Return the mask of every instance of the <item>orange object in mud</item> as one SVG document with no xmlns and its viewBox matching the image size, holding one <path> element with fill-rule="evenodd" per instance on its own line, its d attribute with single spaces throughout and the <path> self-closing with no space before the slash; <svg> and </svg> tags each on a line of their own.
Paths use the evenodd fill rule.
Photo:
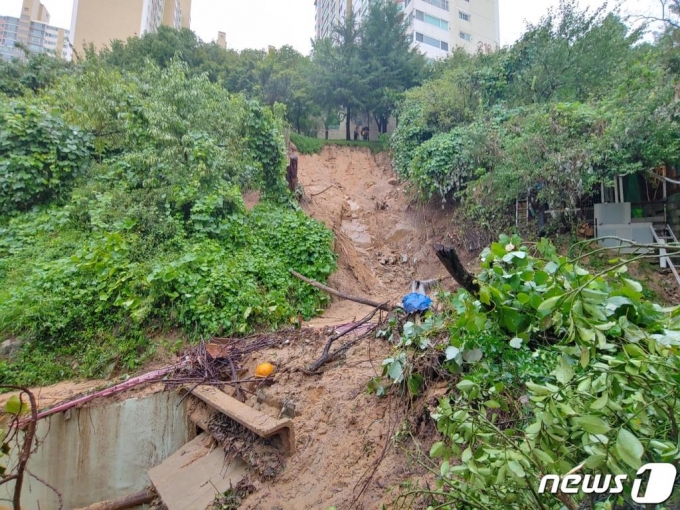
<svg viewBox="0 0 680 510">
<path fill-rule="evenodd" d="M 257 366 L 256 373 L 255 372 L 256 377 L 267 377 L 271 374 L 273 373 L 275 367 L 270 363 L 262 363 Z"/>
</svg>

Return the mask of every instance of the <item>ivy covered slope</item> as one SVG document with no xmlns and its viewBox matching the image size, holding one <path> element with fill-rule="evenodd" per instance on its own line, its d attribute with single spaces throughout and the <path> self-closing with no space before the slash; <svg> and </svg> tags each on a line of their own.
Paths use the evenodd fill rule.
<svg viewBox="0 0 680 510">
<path fill-rule="evenodd" d="M 439 488 L 429 493 L 435 508 L 522 509 L 526 508 L 561 509 L 591 508 L 610 509 L 617 498 L 628 499 L 628 493 L 618 496 L 592 495 L 538 494 L 541 478 L 547 474 L 563 475 L 582 464 L 579 474 L 627 474 L 629 491 L 638 468 L 647 462 L 673 462 L 680 460 L 678 417 L 680 412 L 680 306 L 666 308 L 645 299 L 642 286 L 628 275 L 625 260 L 611 260 L 609 268 L 596 273 L 583 268 L 584 255 L 571 258 L 560 256 L 548 241 L 522 246 L 520 238 L 503 236 L 482 253 L 478 296 L 461 289 L 456 294 L 439 294 L 445 311 L 428 317 L 420 326 L 407 322 L 401 331 L 391 331 L 397 344 L 395 355 L 384 362 L 384 376 L 417 392 L 424 385 L 434 351 L 439 364 L 451 381 L 451 390 L 433 415 L 442 439 L 433 445 L 430 454 L 440 465 L 437 470 Z"/>
<path fill-rule="evenodd" d="M 514 219 L 514 204 L 518 196 L 525 196 L 528 189 L 538 189 L 538 201 L 551 204 L 551 209 L 577 208 L 603 182 L 614 182 L 612 178 L 665 165 L 674 166 L 680 159 L 680 108 L 676 88 L 678 78 L 677 51 L 680 11 L 672 11 L 666 30 L 651 43 L 642 30 L 634 30 L 614 13 L 580 11 L 575 0 L 561 0 L 559 9 L 548 13 L 537 25 L 531 25 L 515 44 L 490 53 L 469 54 L 461 50 L 436 65 L 432 78 L 419 87 L 407 91 L 397 113 L 398 124 L 392 140 L 397 171 L 426 198 L 435 197 L 463 203 L 462 211 L 471 217 L 494 226 L 508 226 Z"/>
<path fill-rule="evenodd" d="M 202 76 L 191 76 L 184 65 L 175 63 L 162 70 L 149 63 L 145 71 L 121 73 L 94 60 L 59 76 L 36 94 L 28 89 L 0 97 L 0 339 L 19 337 L 29 340 L 13 360 L 0 362 L 0 382 L 42 384 L 77 375 L 95 377 L 119 369 L 133 369 L 154 349 L 148 338 L 155 332 L 179 327 L 192 336 L 243 333 L 258 327 L 272 327 L 314 314 L 323 303 L 323 295 L 289 276 L 289 267 L 323 281 L 335 268 L 331 231 L 309 218 L 289 201 L 284 178 L 286 155 L 282 131 L 282 112 L 232 94 Z M 260 190 L 263 201 L 251 211 L 247 211 L 241 194 L 245 190 Z"/>
</svg>

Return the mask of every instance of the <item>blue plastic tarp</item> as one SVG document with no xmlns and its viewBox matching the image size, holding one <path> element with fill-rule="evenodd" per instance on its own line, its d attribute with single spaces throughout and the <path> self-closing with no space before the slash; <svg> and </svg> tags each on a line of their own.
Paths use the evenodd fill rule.
<svg viewBox="0 0 680 510">
<path fill-rule="evenodd" d="M 407 313 L 412 313 L 418 311 L 423 311 L 428 310 L 433 301 L 427 296 L 423 294 L 415 293 L 408 293 L 402 300 L 402 305 L 404 309 Z"/>
</svg>

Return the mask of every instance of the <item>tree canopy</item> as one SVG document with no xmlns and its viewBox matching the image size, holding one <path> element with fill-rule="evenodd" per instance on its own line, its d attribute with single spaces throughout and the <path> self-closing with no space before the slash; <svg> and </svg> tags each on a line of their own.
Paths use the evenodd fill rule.
<svg viewBox="0 0 680 510">
<path fill-rule="evenodd" d="M 515 44 L 492 53 L 482 52 L 470 56 L 459 50 L 435 66 L 434 76 L 422 85 L 408 91 L 398 110 L 399 125 L 392 139 L 397 170 L 412 181 L 425 198 L 435 195 L 463 202 L 465 212 L 484 221 L 509 222 L 514 201 L 536 188 L 541 201 L 556 209 L 578 207 L 580 201 L 591 195 L 599 182 L 612 182 L 613 177 L 680 162 L 679 111 L 676 89 L 678 75 L 668 51 L 674 31 L 671 23 L 655 44 L 643 41 L 644 28 L 631 29 L 616 12 L 580 10 L 574 0 L 562 0 L 558 9 L 549 11 L 537 24 L 527 26 L 526 32 Z"/>
</svg>

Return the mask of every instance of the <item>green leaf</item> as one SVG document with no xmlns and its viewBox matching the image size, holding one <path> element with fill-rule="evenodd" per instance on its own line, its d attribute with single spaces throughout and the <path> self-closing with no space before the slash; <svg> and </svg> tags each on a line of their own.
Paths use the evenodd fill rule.
<svg viewBox="0 0 680 510">
<path fill-rule="evenodd" d="M 642 285 L 638 282 L 627 278 L 622 278 L 622 280 L 626 286 L 627 287 L 632 290 L 636 292 L 640 293 L 644 290 L 643 289 Z"/>
<path fill-rule="evenodd" d="M 556 307 L 559 300 L 562 299 L 562 296 L 554 296 L 545 300 L 539 305 L 537 310 L 540 312 L 550 312 Z"/>
<path fill-rule="evenodd" d="M 452 360 L 456 358 L 460 352 L 460 351 L 457 347 L 453 346 L 448 346 L 445 351 L 446 360 L 448 361 Z"/>
<path fill-rule="evenodd" d="M 608 294 L 604 292 L 587 288 L 586 288 L 581 291 L 581 294 L 584 300 L 594 304 L 603 304 L 608 297 Z"/>
<path fill-rule="evenodd" d="M 418 374 L 413 374 L 408 380 L 408 385 L 410 392 L 414 395 L 418 395 L 423 384 L 424 380 L 422 375 Z"/>
<path fill-rule="evenodd" d="M 491 294 L 488 286 L 482 286 L 480 289 L 479 295 L 480 299 L 481 302 L 486 305 L 490 305 L 491 301 Z"/>
<path fill-rule="evenodd" d="M 519 478 L 523 478 L 527 475 L 519 462 L 515 460 L 513 460 L 508 463 L 508 467 L 511 472 L 517 477 Z"/>
<path fill-rule="evenodd" d="M 595 454 L 588 458 L 585 463 L 585 466 L 589 469 L 593 470 L 598 468 L 604 463 L 607 458 L 606 455 Z"/>
<path fill-rule="evenodd" d="M 27 403 L 21 401 L 18 395 L 12 395 L 7 401 L 5 405 L 5 411 L 9 414 L 18 415 L 23 413 L 27 411 L 29 407 Z"/>
<path fill-rule="evenodd" d="M 607 405 L 609 398 L 607 393 L 604 393 L 604 394 L 593 402 L 589 407 L 593 410 L 599 410 L 603 409 Z"/>
<path fill-rule="evenodd" d="M 403 375 L 403 367 L 400 361 L 396 360 L 390 364 L 387 374 L 389 378 L 390 378 L 396 382 L 401 382 Z"/>
<path fill-rule="evenodd" d="M 529 390 L 538 395 L 552 395 L 553 392 L 548 388 L 545 386 L 540 385 L 530 382 L 525 382 L 526 385 Z"/>
<path fill-rule="evenodd" d="M 603 419 L 596 416 L 588 415 L 575 418 L 574 417 L 574 421 L 585 431 L 592 434 L 605 434 L 610 431 L 610 426 Z"/>
<path fill-rule="evenodd" d="M 525 433 L 530 435 L 537 434 L 540 432 L 542 426 L 542 422 L 540 421 L 536 421 L 530 425 L 525 429 Z"/>
<path fill-rule="evenodd" d="M 554 373 L 555 376 L 558 381 L 563 384 L 567 384 L 574 376 L 574 370 L 568 361 L 566 356 L 562 356 L 559 361 Z"/>
<path fill-rule="evenodd" d="M 534 281 L 538 286 L 543 285 L 550 279 L 549 274 L 543 271 L 536 271 L 534 275 Z"/>
<path fill-rule="evenodd" d="M 625 344 L 623 348 L 628 355 L 634 358 L 643 358 L 647 356 L 645 352 L 637 345 L 633 344 Z"/>
<path fill-rule="evenodd" d="M 515 338 L 511 339 L 509 343 L 511 347 L 516 348 L 514 349 L 519 349 L 521 348 L 523 343 L 523 339 L 518 337 L 513 337 Z"/>
<path fill-rule="evenodd" d="M 641 443 L 637 437 L 626 429 L 621 428 L 618 434 L 616 444 L 616 448 L 620 458 L 633 469 L 638 469 L 641 465 L 642 461 L 641 460 L 644 453 L 644 449 Z"/>
<path fill-rule="evenodd" d="M 472 381 L 466 379 L 462 379 L 456 386 L 459 390 L 463 392 L 467 392 L 469 391 L 477 385 Z"/>
<path fill-rule="evenodd" d="M 441 466 L 440 469 L 440 474 L 443 478 L 444 477 L 449 474 L 450 470 L 450 465 L 448 461 L 444 461 Z"/>
<path fill-rule="evenodd" d="M 434 443 L 431 448 L 429 454 L 431 458 L 437 458 L 441 456 L 444 452 L 444 443 L 440 441 L 435 443 Z"/>
</svg>

